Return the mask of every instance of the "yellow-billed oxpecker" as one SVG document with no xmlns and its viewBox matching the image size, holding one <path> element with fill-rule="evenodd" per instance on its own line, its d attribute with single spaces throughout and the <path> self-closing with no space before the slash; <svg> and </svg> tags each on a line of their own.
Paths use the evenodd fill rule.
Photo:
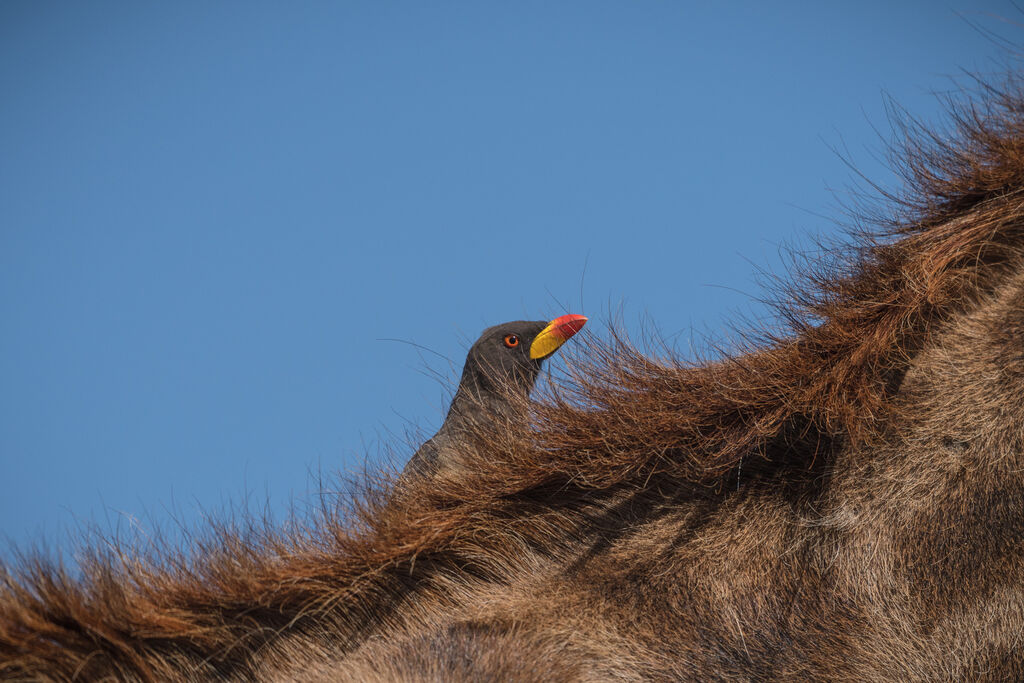
<svg viewBox="0 0 1024 683">
<path fill-rule="evenodd" d="M 421 446 L 405 467 L 405 474 L 435 472 L 447 459 L 445 455 L 462 435 L 482 422 L 506 416 L 510 397 L 517 395 L 527 398 L 541 370 L 542 363 L 583 327 L 587 320 L 584 315 L 567 314 L 550 321 L 513 321 L 487 328 L 469 350 L 459 385 L 444 423 L 438 432 Z"/>
</svg>

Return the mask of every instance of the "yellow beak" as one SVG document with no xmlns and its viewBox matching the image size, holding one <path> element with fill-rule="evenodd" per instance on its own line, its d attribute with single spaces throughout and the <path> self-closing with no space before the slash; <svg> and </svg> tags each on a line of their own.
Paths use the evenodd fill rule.
<svg viewBox="0 0 1024 683">
<path fill-rule="evenodd" d="M 542 359 L 548 357 L 560 348 L 564 343 L 581 329 L 588 319 L 584 315 L 568 314 L 559 317 L 551 321 L 533 340 L 530 347 L 530 358 L 535 359 Z"/>
</svg>

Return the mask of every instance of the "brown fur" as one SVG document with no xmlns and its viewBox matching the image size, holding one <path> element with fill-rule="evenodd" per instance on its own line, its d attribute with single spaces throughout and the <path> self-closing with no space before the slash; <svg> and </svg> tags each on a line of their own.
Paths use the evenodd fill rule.
<svg viewBox="0 0 1024 683">
<path fill-rule="evenodd" d="M 586 346 L 569 364 L 573 376 L 534 410 L 533 430 L 516 423 L 489 426 L 464 446 L 471 469 L 408 486 L 371 488 L 354 510 L 330 504 L 304 525 L 213 530 L 186 554 L 98 550 L 76 579 L 38 557 L 0 575 L 0 675 L 12 679 L 69 680 L 251 679 L 314 680 L 762 680 L 803 677 L 818 680 L 1003 680 L 1024 678 L 1024 181 L 1024 91 L 1014 83 L 958 110 L 955 135 L 940 138 L 918 131 L 902 149 L 907 193 L 889 200 L 890 215 L 859 243 L 800 281 L 784 314 L 792 327 L 721 360 L 699 364 L 644 356 L 623 340 Z"/>
</svg>

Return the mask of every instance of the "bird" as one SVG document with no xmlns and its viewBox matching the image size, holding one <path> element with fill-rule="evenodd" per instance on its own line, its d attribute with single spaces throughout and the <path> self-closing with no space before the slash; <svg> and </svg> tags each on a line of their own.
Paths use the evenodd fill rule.
<svg viewBox="0 0 1024 683">
<path fill-rule="evenodd" d="M 542 363 L 582 328 L 588 319 L 580 314 L 566 314 L 549 321 L 511 321 L 487 328 L 469 349 L 459 384 L 444 422 L 438 432 L 421 446 L 408 462 L 403 471 L 403 477 L 432 474 L 443 468 L 456 466 L 454 450 L 470 431 L 488 421 L 510 417 L 512 400 L 517 396 L 527 399 L 542 369 Z"/>
</svg>

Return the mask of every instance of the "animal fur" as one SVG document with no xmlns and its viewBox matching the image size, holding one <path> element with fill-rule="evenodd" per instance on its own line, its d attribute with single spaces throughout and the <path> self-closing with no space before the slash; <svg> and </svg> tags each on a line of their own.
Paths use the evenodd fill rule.
<svg viewBox="0 0 1024 683">
<path fill-rule="evenodd" d="M 0 675 L 9 679 L 56 680 L 624 680 L 1019 680 L 1024 678 L 1024 104 L 1024 87 L 1016 80 L 958 107 L 949 136 L 915 130 L 898 158 L 908 184 L 856 245 L 798 279 L 783 313 L 789 327 L 722 359 L 701 363 L 645 356 L 622 339 L 588 345 L 570 360 L 571 378 L 533 409 L 532 422 L 483 426 L 461 454 L 473 468 L 394 491 L 385 483 L 370 487 L 353 509 L 327 502 L 314 519 L 277 529 L 250 521 L 209 531 L 187 551 L 144 553 L 97 544 L 76 577 L 38 555 L 0 573 Z"/>
</svg>

